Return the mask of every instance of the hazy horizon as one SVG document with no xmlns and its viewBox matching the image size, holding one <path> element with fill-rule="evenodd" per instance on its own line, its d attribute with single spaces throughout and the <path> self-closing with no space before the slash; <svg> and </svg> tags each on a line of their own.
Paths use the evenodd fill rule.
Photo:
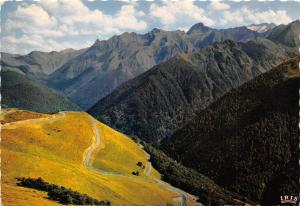
<svg viewBox="0 0 300 206">
<path fill-rule="evenodd" d="M 61 51 L 69 48 L 76 49 L 86 48 L 92 45 L 97 39 L 102 40 L 106 40 L 115 35 L 119 35 L 125 32 L 134 32 L 140 34 L 144 34 L 155 28 L 171 31 L 178 30 L 186 31 L 195 24 L 200 22 L 209 27 L 219 29 L 265 23 L 287 24 L 300 18 L 298 13 L 300 6 L 299 2 L 294 1 L 284 2 L 270 1 L 272 2 L 253 2 L 244 1 L 240 2 L 226 1 L 219 2 L 213 1 L 163 1 L 153 2 L 139 1 L 135 2 L 115 1 L 81 1 L 77 0 L 69 1 L 56 1 L 45 1 L 35 2 L 31 1 L 23 2 L 2 2 L 1 11 L 1 43 L 2 47 L 1 52 L 17 54 L 27 54 L 33 51 L 42 51 L 46 52 L 55 51 Z"/>
</svg>

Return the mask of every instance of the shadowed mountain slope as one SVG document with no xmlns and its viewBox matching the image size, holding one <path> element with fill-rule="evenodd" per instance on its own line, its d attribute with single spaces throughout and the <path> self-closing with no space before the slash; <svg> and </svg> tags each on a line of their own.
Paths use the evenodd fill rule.
<svg viewBox="0 0 300 206">
<path fill-rule="evenodd" d="M 284 45 L 292 47 L 299 47 L 300 43 L 299 37 L 300 31 L 300 24 L 299 20 L 297 20 L 287 25 L 280 25 L 274 28 L 271 33 L 267 36 L 267 38 L 274 42 L 283 44 Z"/>
<path fill-rule="evenodd" d="M 198 112 L 196 117 L 168 139 L 163 142 L 161 148 L 172 157 L 187 166 L 195 169 L 212 179 L 218 184 L 232 191 L 243 195 L 256 202 L 265 205 L 271 205 L 280 204 L 280 195 L 287 194 L 297 196 L 299 189 L 298 179 L 300 174 L 298 161 L 299 153 L 298 141 L 299 134 L 298 125 L 300 73 L 298 67 L 299 55 L 249 82 L 231 91 L 204 110 Z"/>
<path fill-rule="evenodd" d="M 249 200 L 235 193 L 233 193 L 219 186 L 213 181 L 195 170 L 184 166 L 175 160 L 166 155 L 165 153 L 149 144 L 142 141 L 145 150 L 151 155 L 150 160 L 155 168 L 162 174 L 162 179 L 168 182 L 177 187 L 185 190 L 190 192 L 198 197 L 201 202 L 206 205 L 245 205 L 241 203 L 254 203 Z"/>
</svg>

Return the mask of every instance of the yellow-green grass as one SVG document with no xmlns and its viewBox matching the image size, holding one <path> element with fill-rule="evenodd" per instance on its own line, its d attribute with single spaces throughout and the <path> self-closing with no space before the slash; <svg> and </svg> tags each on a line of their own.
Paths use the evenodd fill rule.
<svg viewBox="0 0 300 206">
<path fill-rule="evenodd" d="M 99 127 L 100 134 L 101 138 L 101 148 L 97 152 L 94 159 L 93 166 L 104 171 L 122 174 L 127 175 L 131 175 L 133 171 L 138 171 L 141 176 L 145 176 L 149 166 L 146 154 L 140 147 L 138 144 L 131 140 L 126 136 L 112 129 L 106 125 L 99 122 L 97 126 Z M 149 176 L 159 178 L 159 174 L 153 167 L 149 175 Z M 141 161 L 144 167 L 141 167 L 136 164 Z"/>
<path fill-rule="evenodd" d="M 289 78 L 295 78 L 300 77 L 300 71 L 297 67 L 297 69 L 291 69 L 289 68 L 287 72 L 285 74 L 286 77 Z"/>
<path fill-rule="evenodd" d="M 119 174 L 124 174 L 127 176 L 111 176 L 96 172 L 83 166 L 83 158 L 85 151 L 93 142 L 93 132 L 90 115 L 82 112 L 68 112 L 64 114 L 43 115 L 39 118 L 32 113 L 27 111 L 15 110 L 1 113 L 1 119 L 10 119 L 8 115 L 22 116 L 22 118 L 14 117 L 17 121 L 4 124 L 1 131 L 2 143 L 2 162 L 1 166 L 2 176 L 2 200 L 4 206 L 19 205 L 57 205 L 59 204 L 45 198 L 47 193 L 21 187 L 16 185 L 16 177 L 30 177 L 34 178 L 41 177 L 47 182 L 67 187 L 85 194 L 97 199 L 111 201 L 113 205 L 166 205 L 170 203 L 175 205 L 174 198 L 178 197 L 178 194 L 172 192 L 157 184 L 152 178 L 159 175 L 154 169 L 149 178 L 144 176 L 138 177 L 129 174 L 137 169 L 136 161 L 141 161 L 146 165 L 146 155 L 138 145 L 124 135 L 114 131 L 110 128 L 100 123 L 97 123 L 100 132 L 101 140 L 100 148 L 92 159 L 96 163 L 92 164 L 99 169 L 102 169 L 101 162 L 106 163 L 105 167 L 109 170 Z M 188 203 L 193 206 L 194 202 L 191 201 Z M 123 157 L 116 158 L 119 154 Z M 27 114 L 29 119 L 24 118 Z M 29 120 L 34 116 L 35 119 Z M 103 150 L 104 155 L 100 154 Z"/>
<path fill-rule="evenodd" d="M 284 74 L 286 78 L 296 78 L 300 77 L 299 63 L 300 59 L 300 55 L 298 55 L 293 58 L 286 61 L 287 62 L 282 63 L 283 66 L 284 64 L 287 68 L 287 72 L 285 73 Z"/>
</svg>

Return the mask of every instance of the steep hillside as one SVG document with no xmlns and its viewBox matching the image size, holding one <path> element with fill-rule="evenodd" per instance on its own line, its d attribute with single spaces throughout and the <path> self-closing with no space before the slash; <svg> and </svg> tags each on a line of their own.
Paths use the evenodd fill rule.
<svg viewBox="0 0 300 206">
<path fill-rule="evenodd" d="M 40 112 L 48 113 L 60 111 L 75 110 L 79 110 L 78 106 L 69 101 L 64 95 L 57 92 L 47 87 L 41 83 L 28 77 L 13 71 L 1 71 L 1 107 L 11 107 L 25 109 Z"/>
<path fill-rule="evenodd" d="M 269 39 L 277 43 L 280 43 L 287 46 L 294 47 L 299 47 L 300 43 L 299 37 L 300 31 L 300 24 L 299 20 L 297 20 L 287 25 L 280 25 L 274 28 L 271 33 L 266 37 Z"/>
<path fill-rule="evenodd" d="M 205 205 L 243 205 L 247 203 L 249 204 L 253 203 L 251 201 L 239 195 L 226 190 L 218 185 L 210 179 L 193 169 L 184 166 L 178 162 L 166 155 L 165 153 L 149 144 L 142 141 L 145 150 L 151 155 L 150 160 L 155 168 L 162 174 L 162 179 L 168 182 L 177 187 L 186 190 L 198 196 L 200 201 Z"/>
<path fill-rule="evenodd" d="M 205 108 L 207 105 L 221 96 L 231 89 L 236 87 L 271 68 L 288 57 L 284 49 L 267 40 L 261 38 L 245 43 L 235 43 L 229 40 L 204 48 L 199 51 L 189 55 L 182 54 L 166 62 L 156 66 L 134 79 L 127 82 L 119 87 L 109 95 L 102 99 L 87 112 L 114 128 L 119 130 L 126 134 L 138 137 L 149 142 L 158 142 L 162 139 L 170 135 L 189 120 L 199 108 Z"/>
<path fill-rule="evenodd" d="M 2 112 L 0 117 L 2 125 L 1 138 L 1 179 L 2 183 L 1 190 L 3 205 L 58 205 L 56 202 L 47 198 L 47 193 L 34 189 L 18 186 L 16 178 L 36 178 L 40 177 L 46 182 L 64 187 L 99 200 L 107 200 L 113 205 L 184 205 L 196 205 L 194 197 L 158 179 L 160 174 L 148 162 L 148 155 L 142 150 L 140 146 L 124 135 L 117 132 L 97 121 L 85 113 L 77 112 L 65 112 L 48 115 L 19 110 L 9 109 Z"/>
<path fill-rule="evenodd" d="M 189 167 L 193 168 L 212 179 L 218 184 L 230 190 L 245 196 L 258 203 L 265 205 L 271 205 L 280 204 L 280 195 L 287 194 L 297 196 L 300 188 L 298 181 L 300 172 L 298 160 L 299 156 L 299 135 L 298 126 L 300 73 L 298 67 L 300 56 L 297 56 L 236 89 L 232 90 L 207 108 L 197 113 L 197 116 L 184 127 L 175 133 L 171 138 L 164 140 L 161 148 L 178 161 Z"/>
<path fill-rule="evenodd" d="M 54 51 L 52 52 L 46 52 L 34 51 L 26 55 L 14 55 L 6 53 L 1 52 L 1 66 L 6 69 L 13 70 L 18 70 L 24 74 L 32 76 L 39 79 L 46 79 L 48 75 L 52 73 L 63 65 L 70 60 L 75 57 L 84 52 L 84 49 L 80 50 L 67 49 L 59 52 Z"/>
</svg>

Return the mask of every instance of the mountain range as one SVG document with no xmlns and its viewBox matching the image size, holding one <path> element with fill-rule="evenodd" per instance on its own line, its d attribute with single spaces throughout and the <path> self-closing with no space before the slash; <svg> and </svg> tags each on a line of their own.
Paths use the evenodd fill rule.
<svg viewBox="0 0 300 206">
<path fill-rule="evenodd" d="M 239 87 L 232 90 L 208 107 L 198 112 L 195 117 L 182 128 L 174 133 L 171 137 L 164 140 L 160 148 L 179 162 L 198 171 L 207 176 L 223 187 L 246 197 L 257 203 L 265 205 L 280 205 L 280 195 L 289 194 L 297 196 L 299 189 L 298 181 L 300 172 L 298 162 L 299 148 L 297 142 L 299 136 L 298 125 L 300 74 L 298 67 L 300 55 L 281 64 L 275 68 L 261 75 Z"/>
<path fill-rule="evenodd" d="M 57 53 L 56 51 L 50 52 L 46 52 L 34 51 L 26 55 L 17 55 L 5 53 L 1 52 L 1 65 L 4 69 L 13 71 L 17 71 L 21 73 L 34 78 L 44 80 L 48 78 L 46 77 L 55 71 L 71 59 L 77 56 L 82 53 L 85 49 L 80 50 L 66 49 Z"/>
<path fill-rule="evenodd" d="M 230 40 L 215 43 L 189 55 L 182 54 L 154 67 L 143 74 L 127 82 L 119 87 L 92 107 L 88 112 L 95 117 L 109 125 L 127 134 L 138 137 L 149 142 L 157 143 L 161 140 L 170 135 L 193 117 L 194 113 L 199 110 L 204 108 L 230 90 L 252 79 L 256 76 L 269 70 L 289 57 L 290 49 L 279 46 L 268 40 L 261 38 L 257 39 L 243 43 L 236 43 Z"/>
<path fill-rule="evenodd" d="M 2 55 L 1 63 L 2 67 L 13 68 L 17 68 L 27 74 L 31 74 L 35 78 L 43 80 L 46 85 L 63 92 L 73 101 L 83 109 L 87 109 L 94 105 L 97 101 L 109 93 L 118 86 L 127 81 L 146 71 L 152 67 L 169 59 L 181 53 L 189 53 L 218 41 L 222 41 L 228 39 L 244 42 L 259 37 L 267 37 L 269 30 L 263 33 L 249 29 L 245 26 L 241 27 L 225 29 L 213 29 L 198 23 L 191 27 L 188 32 L 180 31 L 166 31 L 159 29 L 154 29 L 148 33 L 142 35 L 134 33 L 124 33 L 102 41 L 97 40 L 91 47 L 79 51 L 69 50 L 61 52 L 52 52 L 48 53 L 34 52 L 28 55 L 23 56 L 17 55 Z M 41 56 L 44 58 L 34 58 L 34 56 Z"/>
</svg>

